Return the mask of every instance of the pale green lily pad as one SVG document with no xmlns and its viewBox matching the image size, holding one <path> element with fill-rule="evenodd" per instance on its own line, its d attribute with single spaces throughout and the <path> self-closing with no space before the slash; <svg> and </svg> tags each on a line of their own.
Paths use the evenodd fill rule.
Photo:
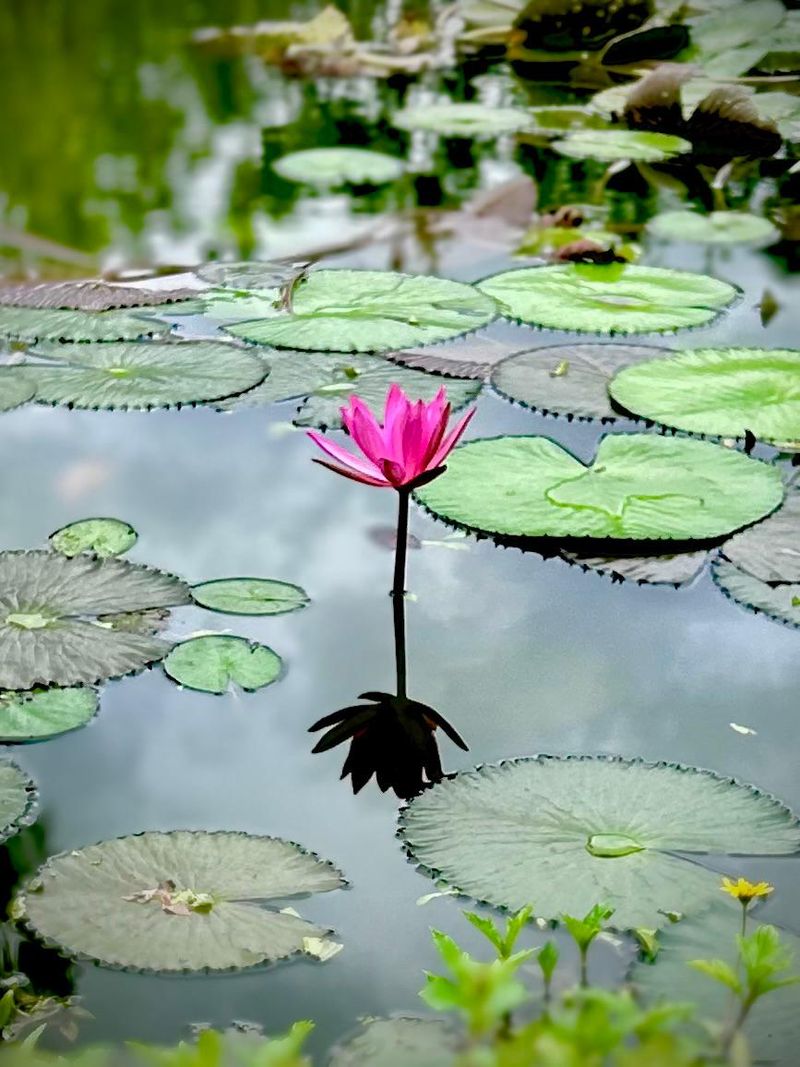
<svg viewBox="0 0 800 1067">
<path fill-rule="evenodd" d="M 212 580 L 194 585 L 191 589 L 192 599 L 199 605 L 211 610 L 228 614 L 245 615 L 271 615 L 287 613 L 304 607 L 310 602 L 307 594 L 299 586 L 279 581 L 254 578 L 233 578 Z"/>
<path fill-rule="evenodd" d="M 565 138 L 552 142 L 551 147 L 561 154 L 575 159 L 614 162 L 624 160 L 647 162 L 657 162 L 666 160 L 683 153 L 692 151 L 691 143 L 679 137 L 667 134 L 624 130 L 591 130 L 586 129 L 573 131 Z"/>
<path fill-rule="evenodd" d="M 775 799 L 751 787 L 694 768 L 603 757 L 540 757 L 484 766 L 444 780 L 413 800 L 400 816 L 400 832 L 412 859 L 437 880 L 483 902 L 514 911 L 531 904 L 537 916 L 552 921 L 564 913 L 582 915 L 600 900 L 615 908 L 615 928 L 658 927 L 665 923 L 664 911 L 699 914 L 719 897 L 719 875 L 673 853 L 784 855 L 800 850 L 800 826 L 792 813 Z"/>
<path fill-rule="evenodd" d="M 278 259 L 266 261 L 214 261 L 206 263 L 195 269 L 194 273 L 202 280 L 213 286 L 238 290 L 257 290 L 272 289 L 286 285 L 299 278 L 309 267 L 309 262 L 289 259 Z M 203 295 L 201 290 L 195 297 Z"/>
<path fill-rule="evenodd" d="M 395 180 L 403 174 L 405 168 L 403 160 L 381 152 L 351 147 L 325 147 L 302 150 L 288 154 L 273 162 L 273 169 L 283 178 L 290 181 L 325 187 L 332 187 L 344 184 L 381 184 Z"/>
<path fill-rule="evenodd" d="M 105 965 L 144 971 L 173 972 L 239 969 L 281 959 L 302 951 L 304 938 L 324 936 L 328 932 L 292 914 L 266 907 L 265 902 L 311 893 L 332 891 L 345 885 L 342 876 L 333 866 L 287 841 L 241 833 L 176 831 L 168 833 L 146 833 L 108 841 L 50 858 L 16 898 L 15 911 L 42 940 L 69 955 L 88 958 Z"/>
<path fill-rule="evenodd" d="M 787 490 L 785 501 L 779 509 L 766 519 L 725 542 L 723 549 L 725 557 L 738 568 L 767 583 L 800 583 L 800 486 L 793 486 Z"/>
<path fill-rule="evenodd" d="M 30 377 L 26 375 L 24 369 L 18 366 L 0 366 L 0 411 L 4 412 L 12 410 L 33 399 L 35 392 L 35 386 Z"/>
<path fill-rule="evenodd" d="M 800 582 L 786 582 L 775 584 L 769 584 L 721 557 L 713 562 L 712 569 L 712 578 L 725 595 L 745 608 L 765 615 L 769 618 L 787 625 L 800 628 Z"/>
<path fill-rule="evenodd" d="M 164 660 L 163 667 L 168 676 L 180 685 L 187 688 L 220 695 L 227 692 L 234 683 L 250 693 L 274 682 L 280 675 L 282 664 L 280 657 L 267 646 L 250 642 L 241 637 L 226 635 L 208 635 L 188 639 L 176 645 Z"/>
<path fill-rule="evenodd" d="M 97 693 L 93 688 L 79 686 L 71 688 L 55 688 L 24 691 L 0 691 L 0 743 L 15 743 L 40 740 L 61 734 L 86 725 L 97 713 L 99 702 Z"/>
<path fill-rule="evenodd" d="M 0 308 L 0 338 L 30 343 L 42 341 L 95 342 L 132 341 L 147 337 L 162 336 L 170 331 L 162 324 L 134 313 L 129 309 L 97 312 L 80 310 L 64 310 L 8 306 Z"/>
<path fill-rule="evenodd" d="M 639 416 L 673 428 L 708 435 L 743 438 L 748 430 L 759 440 L 780 443 L 800 441 L 800 350 L 740 348 L 688 350 L 621 370 L 609 384 L 609 393 L 617 404 Z"/>
<path fill-rule="evenodd" d="M 691 211 L 669 211 L 655 216 L 648 224 L 649 231 L 653 234 L 670 240 L 741 245 L 746 244 L 763 245 L 776 241 L 781 234 L 766 218 L 742 212 L 728 211 L 716 211 L 706 215 Z"/>
<path fill-rule="evenodd" d="M 473 531 L 510 538 L 572 538 L 693 541 L 720 538 L 773 512 L 783 500 L 782 474 L 773 466 L 709 442 L 645 434 L 612 434 L 602 438 L 593 463 L 588 467 L 547 437 L 510 436 L 475 440 L 459 447 L 449 456 L 446 473 L 416 492 L 417 498 L 438 518 Z"/>
<path fill-rule="evenodd" d="M 0 761 L 0 842 L 5 841 L 16 834 L 21 828 L 33 822 L 37 804 L 38 796 L 34 782 L 12 761 L 4 759 Z"/>
<path fill-rule="evenodd" d="M 327 1067 L 411 1067 L 451 1067 L 462 1045 L 457 1036 L 447 1024 L 439 1020 L 401 1017 L 384 1019 L 370 1019 L 364 1022 L 359 1033 L 333 1048 Z"/>
<path fill-rule="evenodd" d="M 605 129 L 608 125 L 604 118 L 587 107 L 563 105 L 545 105 L 532 107 L 528 110 L 529 124 L 526 128 L 525 132 L 554 136 L 578 129 Z"/>
<path fill-rule="evenodd" d="M 53 360 L 47 364 L 26 364 L 25 373 L 33 381 L 38 402 L 88 409 L 143 410 L 208 402 L 248 390 L 262 381 L 268 369 L 254 353 L 230 344 L 205 341 L 177 341 L 169 343 L 81 345 L 61 346 L 57 351 L 49 350 L 44 354 Z"/>
<path fill-rule="evenodd" d="M 163 658 L 170 646 L 152 635 L 121 631 L 97 621 L 98 616 L 185 604 L 190 601 L 189 589 L 180 579 L 162 572 L 114 558 L 99 559 L 85 555 L 68 558 L 52 551 L 8 551 L 0 553 L 0 689 L 27 690 L 39 686 L 89 685 L 141 669 Z"/>
<path fill-rule="evenodd" d="M 388 350 L 445 340 L 485 325 L 497 316 L 497 308 L 493 300 L 471 286 L 445 279 L 388 272 L 337 269 L 316 271 L 303 278 L 292 290 L 292 312 L 281 309 L 275 293 L 249 294 L 251 320 L 225 326 L 226 331 L 247 341 L 279 347 L 343 352 Z"/>
<path fill-rule="evenodd" d="M 446 137 L 455 137 L 469 139 L 491 139 L 529 129 L 535 124 L 526 110 L 510 107 L 493 107 L 473 102 L 410 106 L 394 114 L 392 121 L 395 127 L 408 131 L 427 131 Z"/>
<path fill-rule="evenodd" d="M 156 305 L 181 301 L 195 295 L 192 289 L 145 289 L 132 285 L 111 284 L 98 279 L 8 284 L 0 285 L 0 306 L 12 306 L 33 309 L 47 309 L 93 311 L 97 312 L 125 308 L 142 309 Z"/>
<path fill-rule="evenodd" d="M 54 550 L 66 556 L 71 557 L 83 552 L 91 552 L 101 558 L 125 554 L 136 542 L 138 535 L 130 524 L 114 518 L 91 518 L 74 522 L 54 532 L 48 539 Z"/>
<path fill-rule="evenodd" d="M 703 325 L 711 321 L 737 298 L 738 292 L 732 285 L 709 276 L 668 269 L 617 263 L 606 265 L 569 263 L 507 271 L 485 279 L 478 287 L 497 301 L 504 315 L 534 325 L 553 329 L 616 334 L 662 332 Z"/>
</svg>

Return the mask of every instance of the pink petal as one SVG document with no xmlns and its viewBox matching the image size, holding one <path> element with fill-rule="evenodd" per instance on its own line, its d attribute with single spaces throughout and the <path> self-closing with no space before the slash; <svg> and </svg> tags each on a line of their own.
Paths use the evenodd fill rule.
<svg viewBox="0 0 800 1067">
<path fill-rule="evenodd" d="M 352 397 L 346 425 L 354 441 L 368 459 L 378 466 L 386 454 L 382 432 L 373 414 L 364 402 L 359 397 Z"/>
<path fill-rule="evenodd" d="M 463 417 L 445 439 L 434 456 L 429 462 L 428 467 L 430 469 L 440 466 L 453 449 L 460 439 L 476 411 L 476 408 L 471 408 Z"/>
<path fill-rule="evenodd" d="M 410 403 L 402 389 L 394 382 L 387 393 L 384 418 L 384 430 L 383 434 L 385 453 L 387 457 L 401 462 L 403 454 L 402 447 L 403 429 L 411 408 Z"/>
<path fill-rule="evenodd" d="M 312 461 L 344 477 L 362 484 L 384 488 L 389 488 L 393 487 L 389 481 L 385 480 L 380 480 L 356 473 L 346 469 L 338 467 L 334 464 L 322 459 L 314 458 Z"/>
<path fill-rule="evenodd" d="M 381 485 L 383 480 L 380 469 L 370 462 L 359 458 L 343 447 L 329 440 L 321 434 L 314 431 L 308 431 L 307 435 L 325 453 L 349 470 L 368 479 L 378 479 Z"/>
<path fill-rule="evenodd" d="M 393 486 L 397 487 L 414 478 L 407 478 L 402 465 L 387 459 L 383 463 L 382 467 L 384 475 Z"/>
<path fill-rule="evenodd" d="M 442 442 L 446 432 L 451 412 L 451 405 L 448 403 L 439 411 L 437 421 L 431 426 L 429 426 L 429 436 L 423 460 L 423 470 L 431 469 L 431 461 L 436 454 Z"/>
</svg>

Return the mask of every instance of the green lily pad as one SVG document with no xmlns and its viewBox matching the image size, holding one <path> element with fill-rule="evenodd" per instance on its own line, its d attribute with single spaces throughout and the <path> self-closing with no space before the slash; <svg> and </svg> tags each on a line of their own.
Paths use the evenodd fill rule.
<svg viewBox="0 0 800 1067">
<path fill-rule="evenodd" d="M 11 306 L 42 309 L 97 311 L 126 308 L 135 308 L 172 303 L 196 296 L 196 291 L 188 289 L 144 289 L 136 286 L 116 285 L 97 280 L 69 281 L 13 284 L 0 286 L 0 306 Z"/>
<path fill-rule="evenodd" d="M 10 411 L 33 399 L 35 392 L 35 386 L 30 377 L 26 375 L 24 369 L 18 366 L 0 366 L 0 411 Z"/>
<path fill-rule="evenodd" d="M 631 581 L 640 584 L 667 585 L 678 587 L 691 583 L 704 568 L 708 559 L 708 551 L 689 552 L 666 555 L 620 557 L 593 557 L 563 550 L 559 555 L 569 563 L 609 576 L 615 581 Z"/>
<path fill-rule="evenodd" d="M 759 245 L 772 243 L 780 237 L 779 231 L 765 218 L 747 213 L 731 211 L 716 211 L 706 215 L 691 211 L 669 211 L 656 216 L 649 222 L 648 229 L 654 235 L 676 241 L 681 240 L 704 243 L 740 244 L 752 244 Z"/>
<path fill-rule="evenodd" d="M 493 276 L 480 283 L 479 288 L 498 302 L 502 314 L 541 327 L 586 332 L 621 334 L 661 332 L 703 325 L 709 322 L 736 299 L 738 292 L 731 284 L 707 276 L 668 269 L 618 263 L 606 265 L 569 263 L 508 271 Z"/>
<path fill-rule="evenodd" d="M 623 367 L 670 354 L 670 350 L 653 347 L 618 344 L 573 344 L 531 349 L 504 360 L 494 368 L 491 379 L 492 386 L 508 399 L 543 413 L 582 419 L 598 419 L 604 422 L 616 422 L 622 415 L 612 406 L 608 393 L 608 386 L 614 374 Z"/>
<path fill-rule="evenodd" d="M 255 343 L 314 351 L 361 352 L 389 350 L 444 340 L 486 325 L 497 316 L 497 308 L 493 300 L 471 286 L 445 279 L 388 272 L 337 269 L 316 271 L 303 278 L 292 291 L 292 312 L 281 309 L 275 293 L 249 294 L 250 313 L 253 320 L 225 326 L 225 330 L 233 335 Z"/>
<path fill-rule="evenodd" d="M 666 160 L 683 153 L 692 151 L 691 143 L 677 136 L 659 133 L 622 130 L 599 130 L 581 129 L 571 133 L 565 138 L 552 142 L 551 147 L 561 154 L 575 159 L 614 162 L 624 160 L 647 162 L 657 162 Z"/>
<path fill-rule="evenodd" d="M 171 342 L 171 343 L 80 345 L 61 346 L 56 353 L 48 349 L 46 355 L 53 360 L 47 364 L 27 364 L 24 371 L 34 382 L 37 401 L 85 409 L 138 410 L 208 402 L 248 390 L 262 381 L 268 370 L 257 355 L 231 344 L 202 341 Z"/>
<path fill-rule="evenodd" d="M 768 518 L 728 540 L 723 547 L 724 556 L 738 568 L 747 572 L 763 582 L 774 584 L 779 583 L 800 583 L 800 487 L 795 486 L 787 490 L 783 505 Z"/>
<path fill-rule="evenodd" d="M 452 1067 L 462 1043 L 447 1024 L 439 1020 L 399 1017 L 384 1019 L 370 1019 L 364 1022 L 359 1032 L 348 1040 L 334 1047 L 328 1062 L 328 1067 L 424 1067 Z"/>
<path fill-rule="evenodd" d="M 201 606 L 211 610 L 228 614 L 247 615 L 271 615 L 287 613 L 304 607 L 310 602 L 307 594 L 299 586 L 278 581 L 255 578 L 214 579 L 191 587 L 191 594 L 194 601 Z"/>
<path fill-rule="evenodd" d="M 37 805 L 38 797 L 34 782 L 12 761 L 4 759 L 0 761 L 0 843 L 15 835 L 21 828 L 33 822 Z"/>
<path fill-rule="evenodd" d="M 121 555 L 128 551 L 136 542 L 138 535 L 131 525 L 115 518 L 91 518 L 77 521 L 61 528 L 50 535 L 49 541 L 54 550 L 66 556 L 71 557 L 83 552 L 91 552 L 99 557 L 104 557 Z"/>
<path fill-rule="evenodd" d="M 283 178 L 289 181 L 324 187 L 332 187 L 344 184 L 381 184 L 395 180 L 403 174 L 405 168 L 403 160 L 381 152 L 349 147 L 328 147 L 302 150 L 285 155 L 273 162 L 273 169 Z"/>
<path fill-rule="evenodd" d="M 99 702 L 96 690 L 86 687 L 42 689 L 18 692 L 10 691 L 0 692 L 0 743 L 15 743 L 40 740 L 61 734 L 86 725 L 97 713 Z"/>
<path fill-rule="evenodd" d="M 412 859 L 429 875 L 473 898 L 514 911 L 531 904 L 539 917 L 555 921 L 562 913 L 581 915 L 599 900 L 614 906 L 617 929 L 663 926 L 665 910 L 697 915 L 719 897 L 719 876 L 694 862 L 678 858 L 673 853 L 784 855 L 800 850 L 800 826 L 790 811 L 773 798 L 753 788 L 694 768 L 603 757 L 540 757 L 486 766 L 447 778 L 413 800 L 401 815 L 400 832 Z"/>
<path fill-rule="evenodd" d="M 6 306 L 0 308 L 0 337 L 7 340 L 34 343 L 42 341 L 71 342 L 94 342 L 133 341 L 148 337 L 162 336 L 169 332 L 168 327 L 127 310 L 98 311 L 43 309 L 26 307 Z"/>
<path fill-rule="evenodd" d="M 240 833 L 175 831 L 123 837 L 50 858 L 15 900 L 15 911 L 42 940 L 71 956 L 87 957 L 105 965 L 144 971 L 173 972 L 239 969 L 277 960 L 302 951 L 304 938 L 324 936 L 327 932 L 293 914 L 268 908 L 265 903 L 303 894 L 332 891 L 345 885 L 341 875 L 334 867 L 289 841 Z"/>
<path fill-rule="evenodd" d="M 619 235 L 612 232 L 586 227 L 554 226 L 544 227 L 537 225 L 528 230 L 515 250 L 515 256 L 524 257 L 552 257 L 555 253 L 576 243 L 588 241 L 605 249 L 613 250 L 616 255 L 629 261 L 635 260 L 640 253 L 639 246 L 625 240 Z"/>
<path fill-rule="evenodd" d="M 267 646 L 250 642 L 241 637 L 226 635 L 207 635 L 186 640 L 176 645 L 164 660 L 163 667 L 168 676 L 180 685 L 187 688 L 219 695 L 225 693 L 234 683 L 246 691 L 252 692 L 272 683 L 279 677 L 283 664 L 279 656 Z"/>
<path fill-rule="evenodd" d="M 350 396 L 357 395 L 372 408 L 382 412 L 388 390 L 393 383 L 400 385 L 410 398 L 430 401 L 442 385 L 446 386 L 448 397 L 455 411 L 476 399 L 480 389 L 480 382 L 461 379 L 449 379 L 445 382 L 421 371 L 400 366 L 379 357 L 341 353 L 313 352 L 268 352 L 265 357 L 271 371 L 264 383 L 249 392 L 214 405 L 219 409 L 227 411 L 250 406 L 259 406 L 290 399 L 304 400 L 294 421 L 299 425 L 330 429 L 341 428 L 340 409 L 348 404 Z"/>
<path fill-rule="evenodd" d="M 496 107 L 470 102 L 410 106 L 394 114 L 392 121 L 395 127 L 408 131 L 428 131 L 442 136 L 470 139 L 491 139 L 529 129 L 534 125 L 531 116 L 526 110 L 510 107 Z"/>
<path fill-rule="evenodd" d="M 302 276 L 310 265 L 307 261 L 300 261 L 287 259 L 264 261 L 209 262 L 195 269 L 195 274 L 202 280 L 216 287 L 238 290 L 261 290 L 279 288 L 292 282 Z M 194 297 L 203 296 L 202 292 L 194 292 Z"/>
<path fill-rule="evenodd" d="M 715 583 L 725 595 L 742 606 L 757 613 L 762 613 L 773 620 L 795 627 L 800 627 L 800 582 L 786 582 L 775 584 L 769 584 L 720 557 L 712 565 L 712 576 Z"/>
<path fill-rule="evenodd" d="M 693 541 L 720 538 L 771 513 L 783 500 L 783 482 L 777 468 L 727 448 L 701 441 L 644 434 L 612 434 L 602 438 L 592 465 L 586 466 L 548 437 L 511 436 L 474 440 L 457 448 L 449 457 L 446 472 L 415 495 L 438 518 L 473 531 L 510 538 L 572 538 Z"/>
<path fill-rule="evenodd" d="M 748 429 L 757 439 L 779 443 L 800 441 L 800 350 L 726 348 L 720 349 L 694 349 L 672 354 L 669 358 L 640 364 L 620 371 L 609 385 L 610 396 L 620 406 L 640 416 L 673 428 L 709 435 L 743 438 Z"/>
<path fill-rule="evenodd" d="M 162 572 L 114 558 L 99 559 L 84 555 L 69 558 L 52 551 L 8 551 L 0 553 L 0 689 L 27 690 L 39 686 L 89 685 L 138 670 L 163 658 L 170 645 L 149 635 L 121 631 L 97 622 L 97 616 L 184 604 L 190 602 L 189 589 L 180 579 Z"/>
<path fill-rule="evenodd" d="M 533 107 L 528 110 L 529 124 L 526 128 L 526 132 L 530 131 L 535 133 L 554 136 L 578 129 L 605 129 L 608 125 L 604 118 L 587 108 L 578 106 L 546 105 Z"/>
</svg>

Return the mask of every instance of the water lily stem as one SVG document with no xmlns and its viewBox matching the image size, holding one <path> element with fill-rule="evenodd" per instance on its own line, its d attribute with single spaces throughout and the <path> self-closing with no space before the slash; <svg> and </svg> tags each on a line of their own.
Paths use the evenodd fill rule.
<svg viewBox="0 0 800 1067">
<path fill-rule="evenodd" d="M 398 519 L 393 587 L 392 589 L 397 679 L 397 695 L 405 698 L 407 683 L 405 617 L 405 591 L 410 491 L 401 487 L 398 491 Z"/>
</svg>

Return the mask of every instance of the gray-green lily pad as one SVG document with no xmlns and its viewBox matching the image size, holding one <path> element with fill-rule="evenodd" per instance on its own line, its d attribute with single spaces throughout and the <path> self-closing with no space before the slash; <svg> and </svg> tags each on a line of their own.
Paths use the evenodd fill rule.
<svg viewBox="0 0 800 1067">
<path fill-rule="evenodd" d="M 183 641 L 174 647 L 164 661 L 163 666 L 167 675 L 180 685 L 187 688 L 219 695 L 225 693 L 234 684 L 251 693 L 274 682 L 280 675 L 282 664 L 280 657 L 268 646 L 249 642 L 245 638 L 228 635 L 205 635 Z"/>
<path fill-rule="evenodd" d="M 514 911 L 531 904 L 537 916 L 553 921 L 563 914 L 584 914 L 600 899 L 615 908 L 614 923 L 618 929 L 662 926 L 666 910 L 697 915 L 719 898 L 719 875 L 674 853 L 784 855 L 800 850 L 800 826 L 790 811 L 773 798 L 753 788 L 694 768 L 603 757 L 541 757 L 481 767 L 446 779 L 413 800 L 400 816 L 400 833 L 412 859 L 439 882 L 486 903 Z"/>
<path fill-rule="evenodd" d="M 405 349 L 387 354 L 387 358 L 403 366 L 449 377 L 483 380 L 490 374 L 493 367 L 503 359 L 520 350 L 520 341 L 498 339 L 481 333 L 465 335 L 450 342 Z"/>
<path fill-rule="evenodd" d="M 780 444 L 800 442 L 800 350 L 744 348 L 708 348 L 672 353 L 669 358 L 622 369 L 609 384 L 609 392 L 613 400 L 623 408 L 645 418 L 673 428 L 708 435 L 743 438 L 748 430 L 758 439 Z"/>
<path fill-rule="evenodd" d="M 667 585 L 678 587 L 690 584 L 704 568 L 708 559 L 708 551 L 687 552 L 665 555 L 618 557 L 592 557 L 564 550 L 559 555 L 569 563 L 609 576 L 614 581 L 631 581 L 640 584 Z"/>
<path fill-rule="evenodd" d="M 0 366 L 0 411 L 10 411 L 33 399 L 35 392 L 35 386 L 29 375 L 25 374 L 24 368 L 16 365 L 10 366 Z"/>
<path fill-rule="evenodd" d="M 704 215 L 691 211 L 669 211 L 655 216 L 648 224 L 649 231 L 654 235 L 676 241 L 681 240 L 703 243 L 736 244 L 752 244 L 757 245 L 768 244 L 779 239 L 780 233 L 766 218 L 742 212 L 728 211 L 717 211 Z"/>
<path fill-rule="evenodd" d="M 309 267 L 309 262 L 287 259 L 264 261 L 209 262 L 195 269 L 195 273 L 200 279 L 214 286 L 236 290 L 261 290 L 278 288 L 289 284 L 298 279 Z M 203 295 L 195 292 L 195 297 Z"/>
<path fill-rule="evenodd" d="M 170 331 L 164 325 L 128 310 L 93 311 L 5 306 L 0 308 L 0 339 L 30 343 L 45 341 L 68 342 L 100 342 L 133 341 L 148 337 L 162 336 Z"/>
<path fill-rule="evenodd" d="M 0 689 L 27 690 L 39 686 L 91 685 L 141 669 L 162 659 L 171 646 L 151 635 L 119 630 L 98 621 L 98 616 L 173 606 L 190 602 L 189 589 L 178 577 L 115 558 L 98 559 L 84 554 L 70 558 L 52 551 L 8 551 L 0 553 Z"/>
<path fill-rule="evenodd" d="M 473 102 L 410 106 L 394 114 L 392 121 L 395 127 L 408 131 L 427 131 L 446 137 L 473 139 L 494 139 L 503 135 L 518 133 L 533 126 L 534 122 L 526 110 L 510 107 L 493 107 Z"/>
<path fill-rule="evenodd" d="M 324 187 L 332 187 L 344 184 L 370 184 L 377 185 L 396 180 L 403 174 L 405 167 L 403 160 L 382 152 L 350 147 L 322 147 L 302 150 L 285 155 L 273 162 L 273 169 L 283 178 L 289 181 Z"/>
<path fill-rule="evenodd" d="M 359 1032 L 348 1040 L 335 1046 L 328 1062 L 328 1067 L 412 1067 L 451 1067 L 462 1045 L 453 1029 L 442 1021 L 434 1019 L 419 1019 L 411 1017 L 369 1019 L 364 1022 Z"/>
<path fill-rule="evenodd" d="M 0 743 L 16 743 L 41 740 L 85 726 L 97 713 L 99 702 L 97 692 L 92 688 L 80 686 L 69 688 L 55 688 L 24 691 L 0 691 Z"/>
<path fill-rule="evenodd" d="M 623 367 L 670 354 L 670 350 L 653 347 L 619 344 L 578 344 L 531 349 L 504 360 L 494 368 L 491 379 L 492 386 L 508 399 L 544 413 L 580 419 L 598 419 L 604 422 L 614 422 L 622 416 L 612 405 L 608 393 L 608 386 L 614 374 Z"/>
<path fill-rule="evenodd" d="M 126 308 L 137 308 L 177 302 L 195 296 L 196 292 L 189 289 L 143 289 L 135 286 L 115 285 L 99 280 L 45 282 L 30 284 L 23 283 L 0 286 L 0 306 L 11 306 L 42 309 L 97 311 Z"/>
<path fill-rule="evenodd" d="M 279 581 L 255 578 L 232 578 L 212 580 L 194 585 L 191 589 L 192 599 L 202 607 L 225 614 L 246 615 L 271 615 L 287 613 L 305 607 L 310 601 L 303 589 L 296 585 Z"/>
<path fill-rule="evenodd" d="M 0 843 L 15 835 L 20 829 L 33 821 L 37 805 L 38 795 L 34 782 L 11 760 L 3 759 L 0 763 Z"/>
<path fill-rule="evenodd" d="M 691 143 L 677 136 L 660 133 L 620 130 L 601 130 L 581 129 L 570 133 L 567 137 L 553 142 L 551 147 L 563 155 L 576 159 L 596 160 L 609 163 L 624 160 L 647 162 L 660 162 L 691 150 Z"/>
<path fill-rule="evenodd" d="M 132 526 L 124 521 L 112 518 L 90 518 L 71 523 L 50 534 L 49 541 L 54 550 L 66 556 L 71 557 L 83 552 L 90 552 L 101 558 L 121 555 L 128 551 L 136 542 L 138 535 Z"/>
<path fill-rule="evenodd" d="M 85 957 L 105 965 L 142 971 L 175 972 L 240 969 L 274 961 L 303 951 L 305 938 L 323 936 L 328 932 L 287 911 L 265 906 L 269 902 L 343 887 L 343 876 L 331 865 L 285 840 L 238 833 L 176 831 L 167 833 L 146 833 L 108 841 L 50 858 L 16 898 L 14 910 L 41 939 L 71 956 Z"/>
<path fill-rule="evenodd" d="M 498 313 L 495 302 L 472 286 L 442 278 L 406 275 L 394 272 L 366 271 L 337 269 L 316 271 L 302 278 L 292 290 L 291 310 L 283 309 L 276 293 L 249 294 L 248 304 L 251 320 L 224 326 L 225 331 L 253 343 L 314 351 L 359 352 L 384 351 L 445 340 L 488 324 Z"/>
<path fill-rule="evenodd" d="M 533 325 L 553 329 L 616 334 L 663 332 L 703 325 L 709 322 L 736 299 L 738 292 L 732 285 L 709 276 L 674 270 L 619 263 L 605 265 L 569 263 L 507 271 L 485 279 L 478 287 L 499 302 L 502 314 Z"/>
<path fill-rule="evenodd" d="M 724 544 L 723 553 L 732 564 L 765 583 L 800 583 L 800 487 L 794 486 L 787 490 L 783 505 L 769 517 L 756 525 L 736 535 Z"/>
<path fill-rule="evenodd" d="M 644 541 L 687 541 L 719 539 L 773 512 L 782 501 L 784 490 L 780 471 L 772 466 L 721 446 L 702 441 L 645 434 L 612 434 L 602 438 L 592 465 L 586 466 L 550 438 L 515 436 L 473 440 L 459 447 L 449 456 L 446 473 L 415 493 L 425 507 L 447 522 L 480 533 L 511 538 L 581 538 Z"/>
<path fill-rule="evenodd" d="M 169 343 L 81 345 L 62 346 L 55 352 L 48 349 L 46 354 L 52 362 L 25 365 L 25 372 L 34 382 L 38 402 L 88 409 L 139 410 L 209 402 L 248 390 L 262 381 L 268 369 L 254 353 L 230 344 L 205 341 L 177 341 Z"/>
<path fill-rule="evenodd" d="M 743 607 L 787 625 L 800 628 L 800 582 L 787 582 L 769 584 L 723 558 L 714 561 L 712 568 L 712 576 L 715 583 L 725 595 Z"/>
</svg>

